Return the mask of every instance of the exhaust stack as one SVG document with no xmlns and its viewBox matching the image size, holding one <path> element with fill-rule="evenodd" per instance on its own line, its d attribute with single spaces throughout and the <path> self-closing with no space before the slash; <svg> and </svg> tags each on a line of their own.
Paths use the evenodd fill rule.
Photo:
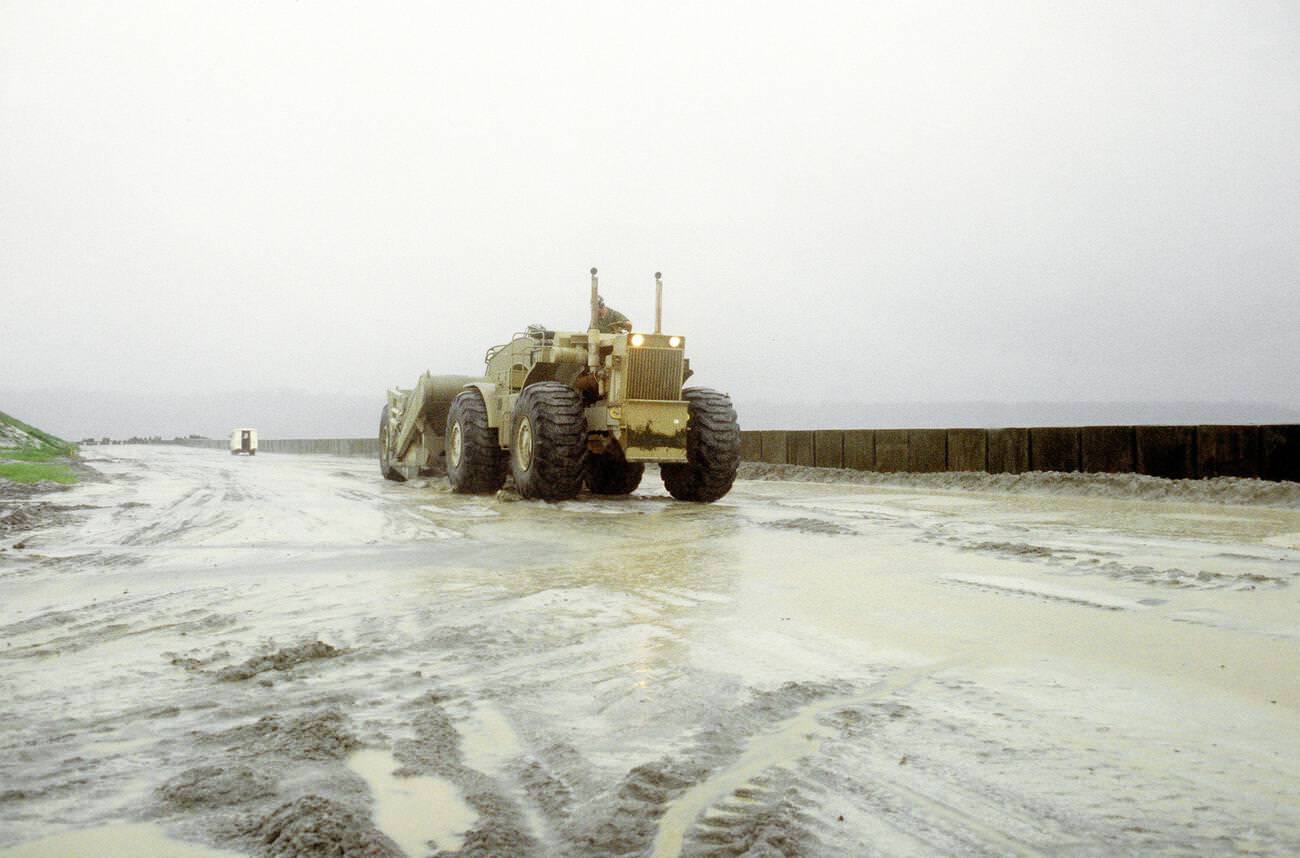
<svg viewBox="0 0 1300 858">
<path fill-rule="evenodd" d="M 656 287 L 655 308 L 655 325 L 654 332 L 658 334 L 662 333 L 662 303 L 663 291 L 662 276 L 661 272 L 655 272 Z"/>
<path fill-rule="evenodd" d="M 598 331 L 599 327 L 598 307 L 599 303 L 597 268 L 591 267 L 591 318 L 588 332 L 587 355 L 587 362 L 589 370 L 594 374 L 598 369 L 600 364 L 599 349 L 600 336 Z"/>
</svg>

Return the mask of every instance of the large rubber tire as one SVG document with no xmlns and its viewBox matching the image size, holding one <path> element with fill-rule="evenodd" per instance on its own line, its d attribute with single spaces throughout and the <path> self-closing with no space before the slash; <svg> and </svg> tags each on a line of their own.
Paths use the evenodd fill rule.
<svg viewBox="0 0 1300 858">
<path fill-rule="evenodd" d="M 459 393 L 450 405 L 447 419 L 445 460 L 448 479 L 453 492 L 465 494 L 495 493 L 504 485 L 508 462 L 506 454 L 499 447 L 497 429 L 489 427 L 486 406 L 479 390 L 471 389 Z"/>
<path fill-rule="evenodd" d="M 561 500 L 576 497 L 582 486 L 586 453 L 586 422 L 580 392 L 558 382 L 539 382 L 524 389 L 516 403 L 512 417 L 510 468 L 517 490 L 522 497 L 530 499 Z"/>
<path fill-rule="evenodd" d="M 661 466 L 661 474 L 666 488 L 673 497 L 679 500 L 698 502 L 713 502 L 726 495 L 732 487 L 740 460 L 740 432 L 736 412 L 728 395 L 706 388 L 686 388 L 682 397 L 688 402 L 687 463 L 666 463 Z"/>
<path fill-rule="evenodd" d="M 403 482 L 407 479 L 401 472 L 394 467 L 389 457 L 389 408 L 386 404 L 382 409 L 378 437 L 380 471 L 384 478 L 393 481 Z"/>
<path fill-rule="evenodd" d="M 588 454 L 584 471 L 584 480 L 590 493 L 601 495 L 628 495 L 639 486 L 644 472 L 644 464 L 627 462 L 621 448 L 614 444 L 610 450 L 603 454 Z"/>
</svg>

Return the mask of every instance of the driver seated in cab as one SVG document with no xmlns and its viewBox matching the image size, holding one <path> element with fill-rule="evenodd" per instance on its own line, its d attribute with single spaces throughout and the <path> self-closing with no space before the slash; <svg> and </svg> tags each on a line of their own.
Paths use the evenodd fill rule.
<svg viewBox="0 0 1300 858">
<path fill-rule="evenodd" d="M 624 314 L 605 304 L 603 297 L 599 297 L 597 305 L 597 328 L 600 333 L 630 332 L 632 328 L 632 323 Z"/>
</svg>

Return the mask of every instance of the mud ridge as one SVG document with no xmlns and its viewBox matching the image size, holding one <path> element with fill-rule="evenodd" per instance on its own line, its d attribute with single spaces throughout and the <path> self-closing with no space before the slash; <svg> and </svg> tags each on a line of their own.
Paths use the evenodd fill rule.
<svg viewBox="0 0 1300 858">
<path fill-rule="evenodd" d="M 460 735 L 443 705 L 450 697 L 432 690 L 416 699 L 409 706 L 415 713 L 411 723 L 415 737 L 395 743 L 393 752 L 396 759 L 404 765 L 396 775 L 437 775 L 450 781 L 462 790 L 467 804 L 477 812 L 479 818 L 466 833 L 460 850 L 436 852 L 438 858 L 491 858 L 502 855 L 523 856 L 533 854 L 539 845 L 530 833 L 522 809 L 502 792 L 493 779 L 466 766 L 463 761 Z"/>
<path fill-rule="evenodd" d="M 512 801 L 500 793 L 490 779 L 474 773 L 466 790 L 466 801 L 478 814 L 478 819 L 466 834 L 459 850 L 437 852 L 437 858 L 495 858 L 499 856 L 526 856 L 536 853 L 538 844 L 527 830 L 528 826 L 521 809 Z"/>
<path fill-rule="evenodd" d="M 268 858 L 406 858 L 405 854 L 391 839 L 376 828 L 368 819 L 339 803 L 317 795 L 306 795 L 280 806 L 250 826 L 245 833 L 256 839 L 260 853 Z"/>
<path fill-rule="evenodd" d="M 0 535 L 13 536 L 44 528 L 67 524 L 76 521 L 75 513 L 93 509 L 97 507 L 81 504 L 60 504 L 44 501 L 28 501 L 10 505 L 7 512 L 0 511 Z"/>
<path fill-rule="evenodd" d="M 1032 472 L 1017 474 L 992 474 L 971 472 L 917 473 L 891 473 L 747 462 L 741 464 L 737 476 L 741 480 L 781 481 L 863 485 L 941 491 L 1006 492 L 1020 494 L 1071 495 L 1196 503 L 1263 506 L 1287 509 L 1300 509 L 1300 483 L 1263 481 L 1256 479 L 1225 477 L 1197 480 L 1169 479 L 1135 474 Z"/>
<path fill-rule="evenodd" d="M 251 757 L 269 753 L 297 759 L 314 760 L 330 760 L 341 759 L 351 752 L 361 747 L 362 743 L 350 729 L 347 717 L 336 706 L 287 720 L 277 715 L 264 716 L 254 723 L 237 726 L 214 734 L 198 734 L 199 741 L 224 744 L 230 752 Z"/>
<path fill-rule="evenodd" d="M 546 817 L 553 821 L 567 820 L 571 813 L 575 798 L 573 788 L 538 760 L 532 758 L 517 772 L 517 777 L 525 793 L 532 802 L 537 805 Z"/>
<path fill-rule="evenodd" d="M 6 501 L 15 500 L 22 501 L 30 498 L 34 495 L 67 491 L 71 486 L 50 481 L 42 481 L 35 483 L 20 483 L 0 478 L 0 501 Z"/>
<path fill-rule="evenodd" d="M 586 856 L 638 856 L 647 854 L 660 830 L 662 819 L 670 804 L 717 771 L 739 759 L 749 738 L 788 718 L 811 703 L 847 692 L 851 687 L 841 683 L 787 682 L 775 689 L 758 692 L 698 732 L 690 744 L 677 753 L 632 768 L 610 795 L 599 797 L 572 811 L 573 822 L 562 830 L 571 847 L 565 855 Z M 787 845 L 809 842 L 810 836 L 789 826 L 783 839 L 770 831 L 775 805 L 771 805 L 767 816 L 750 816 L 750 822 L 738 822 L 748 840 L 751 856 L 797 855 L 802 853 L 773 851 L 770 843 L 779 840 Z M 710 850 L 700 854 L 735 855 L 743 853 L 711 844 Z"/>
<path fill-rule="evenodd" d="M 597 807 L 590 807 L 575 815 L 579 823 L 565 832 L 574 850 L 568 854 L 586 856 L 637 856 L 645 854 L 655 838 L 661 816 L 669 802 L 706 777 L 710 769 L 707 765 L 667 758 L 635 767 L 623 778 L 610 798 L 596 801 Z"/>
<path fill-rule="evenodd" d="M 217 673 L 216 680 L 224 682 L 242 681 L 268 671 L 287 671 L 298 665 L 311 661 L 332 658 L 340 655 L 345 651 L 318 640 L 281 649 L 273 653 L 251 658 L 239 665 L 225 668 Z"/>
<path fill-rule="evenodd" d="M 187 770 L 167 781 L 155 791 L 159 799 L 168 809 L 182 811 L 238 805 L 275 795 L 276 780 L 245 765 L 226 766 L 201 766 Z"/>
<path fill-rule="evenodd" d="M 770 528 L 795 531 L 801 533 L 828 535 L 853 535 L 857 532 L 852 528 L 841 524 L 808 517 L 801 517 L 792 519 L 785 519 L 769 522 L 765 526 Z"/>
<path fill-rule="evenodd" d="M 743 788 L 730 798 L 716 805 L 693 826 L 685 841 L 681 854 L 685 858 L 700 858 L 725 855 L 740 858 L 794 858 L 815 853 L 820 841 L 812 829 L 812 819 L 803 809 L 811 804 L 798 788 L 792 786 L 784 790 L 774 790 L 760 784 L 750 788 Z"/>
<path fill-rule="evenodd" d="M 404 765 L 396 775 L 433 774 L 445 777 L 461 774 L 464 770 L 462 759 L 460 735 L 441 704 L 449 698 L 439 693 L 430 691 L 410 703 L 410 708 L 416 712 L 411 722 L 414 733 L 414 738 L 397 742 L 394 747 L 394 757 Z"/>
<path fill-rule="evenodd" d="M 1059 551 L 1046 546 L 1017 542 L 993 541 L 966 542 L 960 537 L 951 537 L 943 540 L 931 540 L 938 543 L 953 543 L 962 551 L 991 553 L 1001 557 L 1039 561 L 1051 566 L 1091 573 L 1099 573 L 1118 580 L 1132 581 L 1155 586 L 1164 586 L 1181 589 L 1231 589 L 1282 588 L 1291 583 L 1286 578 L 1253 572 L 1226 573 L 1203 570 L 1187 570 L 1176 566 L 1161 569 L 1143 564 L 1132 565 L 1113 560 L 1102 560 L 1097 557 L 1075 558 L 1080 550 Z"/>
</svg>

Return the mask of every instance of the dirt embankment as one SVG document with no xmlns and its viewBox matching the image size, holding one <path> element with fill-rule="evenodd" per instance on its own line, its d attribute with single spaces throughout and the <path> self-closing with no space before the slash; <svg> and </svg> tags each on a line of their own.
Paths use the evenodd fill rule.
<svg viewBox="0 0 1300 858">
<path fill-rule="evenodd" d="M 13 482 L 0 478 L 0 553 L 10 548 L 22 550 L 25 546 L 25 536 L 31 532 L 73 522 L 78 512 L 93 509 L 92 505 L 59 503 L 54 500 L 69 487 L 57 483 L 47 482 L 29 484 Z"/>
<path fill-rule="evenodd" d="M 915 473 L 885 473 L 842 469 L 747 462 L 740 465 L 738 479 L 752 480 L 861 485 L 914 489 L 928 492 L 955 490 L 1020 494 L 1069 495 L 1190 503 L 1250 505 L 1286 509 L 1300 509 L 1300 483 L 1228 477 L 1197 480 L 1176 480 L 1133 474 L 1034 472 L 1018 474 L 990 474 L 973 472 Z"/>
<path fill-rule="evenodd" d="M 0 552 L 11 546 L 6 544 L 28 532 L 69 522 L 68 513 L 92 508 L 85 505 L 60 504 L 52 500 L 78 482 L 98 482 L 104 479 L 100 473 L 80 459 L 75 446 L 26 425 L 0 412 Z"/>
</svg>

